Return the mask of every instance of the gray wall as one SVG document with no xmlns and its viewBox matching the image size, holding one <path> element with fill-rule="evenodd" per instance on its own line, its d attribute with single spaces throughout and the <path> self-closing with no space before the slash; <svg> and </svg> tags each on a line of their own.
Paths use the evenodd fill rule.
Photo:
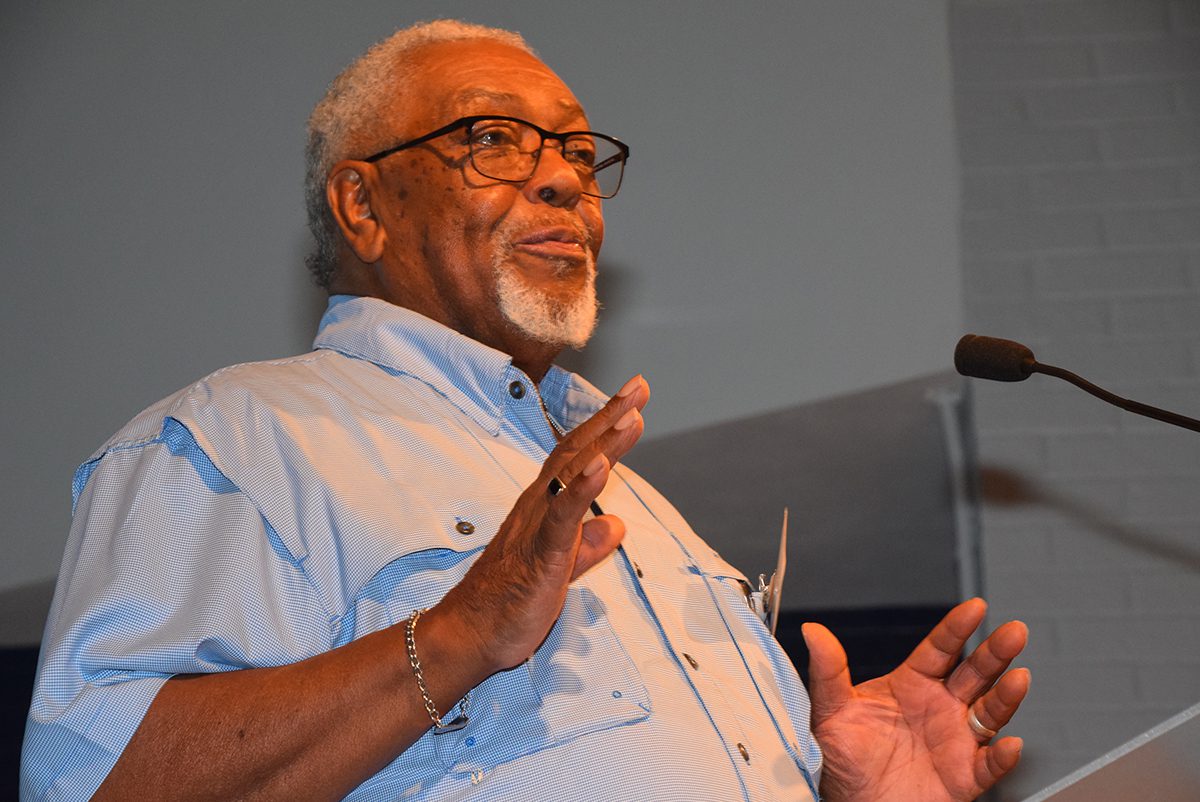
<svg viewBox="0 0 1200 802">
<path fill-rule="evenodd" d="M 830 1 L 765 3 L 752 13 L 724 2 L 667 3 L 281 2 L 178 4 L 82 1 L 5 4 L 0 15 L 0 168 L 8 181 L 0 205 L 7 285 L 0 322 L 7 347 L 2 413 L 3 533 L 0 590 L 42 580 L 55 572 L 68 525 L 69 477 L 75 465 L 140 408 L 219 365 L 305 350 L 320 301 L 300 264 L 307 242 L 299 203 L 303 120 L 331 76 L 372 41 L 416 19 L 455 15 L 520 29 L 586 102 L 594 123 L 633 144 L 628 184 L 606 210 L 609 227 L 600 287 L 608 306 L 594 348 L 571 360 L 604 387 L 616 387 L 633 372 L 645 372 L 656 392 L 647 420 L 651 437 L 944 370 L 960 321 L 956 173 L 945 2 Z"/>
<path fill-rule="evenodd" d="M 978 594 L 974 572 L 959 571 L 958 535 L 975 539 L 979 533 L 960 522 L 957 496 L 965 470 L 950 454 L 963 437 L 963 378 L 950 371 L 835 398 L 707 426 L 641 443 L 624 461 L 653 483 L 680 511 L 707 543 L 754 582 L 762 572 L 769 577 L 776 566 L 783 509 L 789 508 L 789 532 L 783 608 L 805 612 L 894 607 L 949 608 L 965 595 Z"/>
<path fill-rule="evenodd" d="M 964 280 L 968 326 L 980 332 L 1025 341 L 1042 361 L 1072 369 L 1122 395 L 1200 417 L 1200 1 L 1124 0 L 1105 2 L 956 0 L 952 5 L 955 79 L 964 173 Z M 1200 699 L 1200 437 L 1123 413 L 1045 376 L 1021 385 L 976 385 L 985 504 L 983 512 L 986 586 L 995 620 L 1023 617 L 1034 631 L 1026 662 L 1033 670 L 1032 693 L 1011 729 L 1027 738 L 1022 769 L 999 793 L 1003 801 L 1021 798 Z"/>
</svg>

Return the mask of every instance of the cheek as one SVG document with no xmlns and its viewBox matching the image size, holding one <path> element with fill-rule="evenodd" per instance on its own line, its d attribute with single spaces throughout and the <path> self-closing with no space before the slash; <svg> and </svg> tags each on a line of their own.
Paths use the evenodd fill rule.
<svg viewBox="0 0 1200 802">
<path fill-rule="evenodd" d="M 432 221 L 430 234 L 437 247 L 456 265 L 477 267 L 483 264 L 490 264 L 495 247 L 494 238 L 496 227 L 504 216 L 489 204 L 481 202 L 477 192 L 473 193 L 468 189 L 447 186 L 441 211 Z"/>
<path fill-rule="evenodd" d="M 596 255 L 600 252 L 604 237 L 605 232 L 603 218 L 597 205 L 594 209 L 583 212 L 584 223 L 591 235 L 592 239 L 592 246 L 593 254 Z"/>
<path fill-rule="evenodd" d="M 466 187 L 456 188 L 454 201 L 451 213 L 465 242 L 469 245 L 493 246 L 497 231 L 502 228 L 514 206 L 511 188 L 506 185 L 488 188 L 478 188 Z"/>
</svg>

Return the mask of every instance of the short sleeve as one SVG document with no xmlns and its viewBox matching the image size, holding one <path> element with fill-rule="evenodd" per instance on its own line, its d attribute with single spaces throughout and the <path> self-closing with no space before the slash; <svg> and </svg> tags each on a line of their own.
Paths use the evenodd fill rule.
<svg viewBox="0 0 1200 802">
<path fill-rule="evenodd" d="M 112 769 L 163 683 L 176 674 L 207 673 L 292 663 L 330 649 L 332 621 L 300 565 L 290 557 L 258 510 L 213 464 L 183 424 L 167 417 L 159 435 L 143 442 L 116 444 L 79 470 L 73 523 L 47 627 L 26 732 L 21 775 L 22 800 L 88 799 Z"/>
</svg>

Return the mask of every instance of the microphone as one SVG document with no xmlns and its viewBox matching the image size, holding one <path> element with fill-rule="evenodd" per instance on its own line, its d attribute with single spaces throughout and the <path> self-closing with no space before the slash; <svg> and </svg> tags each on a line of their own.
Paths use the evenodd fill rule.
<svg viewBox="0 0 1200 802">
<path fill-rule="evenodd" d="M 1029 377 L 1037 363 L 1031 350 L 1022 344 L 1009 340 L 966 333 L 959 341 L 954 352 L 954 364 L 957 371 L 965 376 L 1008 382 L 1023 381 Z"/>
<path fill-rule="evenodd" d="M 1194 431 L 1200 432 L 1200 421 L 1192 418 L 1120 397 L 1091 383 L 1075 374 L 1061 368 L 1037 362 L 1031 350 L 1025 345 L 1009 340 L 966 333 L 959 341 L 954 351 L 954 364 L 957 371 L 964 376 L 1009 382 L 1022 381 L 1035 372 L 1060 378 L 1109 403 L 1131 412 Z"/>
</svg>

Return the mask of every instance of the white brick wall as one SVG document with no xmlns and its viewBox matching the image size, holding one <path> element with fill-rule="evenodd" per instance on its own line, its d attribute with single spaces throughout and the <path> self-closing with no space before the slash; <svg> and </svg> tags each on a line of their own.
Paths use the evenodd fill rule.
<svg viewBox="0 0 1200 802">
<path fill-rule="evenodd" d="M 969 329 L 1023 341 L 1044 361 L 1074 370 L 1122 395 L 1200 417 L 1200 0 L 951 0 L 951 28 L 963 179 L 963 271 Z M 1200 436 L 1123 413 L 1045 376 L 1017 385 L 975 383 L 976 414 L 988 499 L 983 510 L 985 577 L 995 623 L 1018 616 L 1030 623 L 1034 635 L 1026 661 L 1033 671 L 1032 695 L 1011 730 L 1026 737 L 1025 766 L 996 796 L 1002 800 L 1018 800 L 1200 699 Z"/>
</svg>

